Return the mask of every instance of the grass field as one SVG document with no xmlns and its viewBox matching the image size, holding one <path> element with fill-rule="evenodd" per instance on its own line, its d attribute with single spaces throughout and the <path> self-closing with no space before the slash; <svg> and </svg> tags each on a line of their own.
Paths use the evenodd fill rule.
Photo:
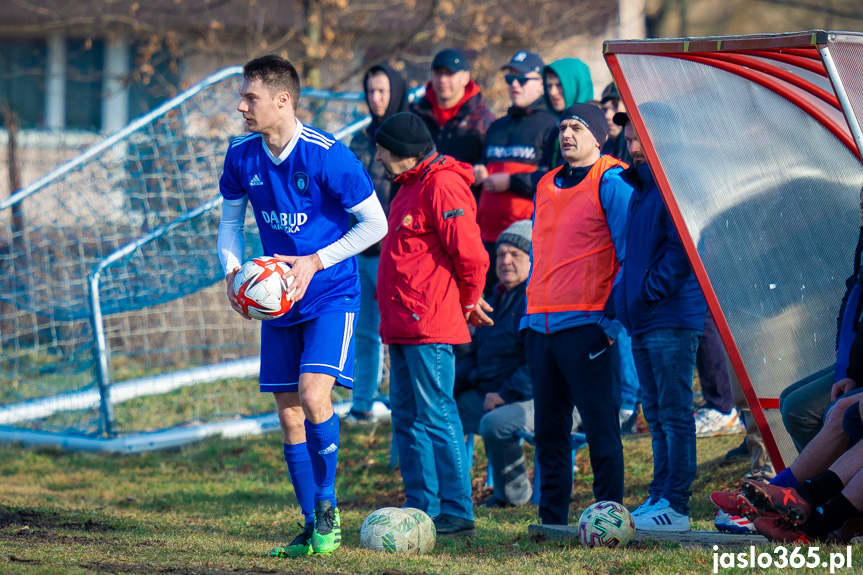
<svg viewBox="0 0 863 575">
<path fill-rule="evenodd" d="M 536 507 L 477 511 L 477 537 L 472 539 L 438 540 L 434 553 L 416 559 L 377 554 L 359 548 L 359 528 L 366 515 L 375 508 L 404 503 L 399 472 L 388 469 L 391 428 L 383 425 L 375 428 L 343 428 L 338 489 L 344 536 L 343 547 L 334 555 L 293 560 L 269 558 L 265 552 L 295 535 L 300 518 L 287 477 L 278 434 L 238 440 L 213 439 L 176 451 L 130 456 L 75 454 L 46 449 L 34 450 L 9 445 L 0 447 L 0 574 L 105 573 L 200 575 L 294 573 L 431 573 L 501 575 L 510 573 L 551 574 L 561 573 L 666 574 L 713 573 L 713 549 L 687 549 L 674 544 L 640 544 L 617 550 L 588 550 L 570 542 L 532 540 L 527 533 L 528 524 L 536 522 Z M 699 440 L 699 474 L 693 487 L 692 516 L 694 529 L 712 529 L 713 508 L 706 497 L 712 490 L 734 486 L 746 470 L 746 461 L 722 464 L 722 455 L 740 442 L 741 436 Z M 644 499 L 652 468 L 648 435 L 624 438 L 626 465 L 626 504 L 631 510 Z M 592 478 L 586 452 L 579 452 L 578 463 L 582 471 L 576 478 L 570 522 L 576 522 L 581 510 L 593 500 L 590 489 Z M 484 499 L 485 459 L 479 442 L 474 472 L 474 494 L 477 501 Z"/>
</svg>

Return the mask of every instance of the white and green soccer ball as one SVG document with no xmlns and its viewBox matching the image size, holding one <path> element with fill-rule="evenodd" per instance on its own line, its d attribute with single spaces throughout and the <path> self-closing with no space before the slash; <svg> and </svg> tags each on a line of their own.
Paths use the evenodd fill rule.
<svg viewBox="0 0 863 575">
<path fill-rule="evenodd" d="M 584 547 L 618 547 L 625 546 L 633 539 L 635 532 L 635 523 L 629 511 L 621 504 L 611 501 L 602 501 L 593 504 L 584 511 L 579 520 L 579 539 Z"/>
<path fill-rule="evenodd" d="M 427 553 L 434 549 L 436 537 L 436 530 L 432 519 L 424 512 L 415 508 L 405 508 L 385 507 L 372 512 L 363 522 L 360 532 L 360 542 L 362 547 L 373 551 L 407 555 L 418 555 Z"/>
</svg>

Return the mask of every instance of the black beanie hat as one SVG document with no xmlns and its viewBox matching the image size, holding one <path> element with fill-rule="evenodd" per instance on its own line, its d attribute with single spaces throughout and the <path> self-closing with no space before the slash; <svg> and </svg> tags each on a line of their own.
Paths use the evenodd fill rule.
<svg viewBox="0 0 863 575">
<path fill-rule="evenodd" d="M 375 138 L 376 143 L 397 156 L 404 158 L 415 157 L 434 147 L 434 142 L 430 133 L 423 120 L 413 113 L 407 112 L 401 112 L 393 115 L 383 122 L 378 129 Z"/>
<path fill-rule="evenodd" d="M 560 119 L 561 122 L 565 120 L 576 120 L 583 124 L 592 134 L 601 147 L 605 142 L 608 135 L 608 124 L 603 111 L 595 105 L 589 104 L 575 104 L 565 110 Z"/>
</svg>

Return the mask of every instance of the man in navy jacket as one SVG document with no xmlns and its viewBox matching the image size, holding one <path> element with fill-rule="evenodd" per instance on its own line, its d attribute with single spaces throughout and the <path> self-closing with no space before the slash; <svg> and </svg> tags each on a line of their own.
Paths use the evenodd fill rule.
<svg viewBox="0 0 863 575">
<path fill-rule="evenodd" d="M 617 113 L 613 120 L 622 127 L 634 165 L 621 174 L 621 178 L 634 187 L 627 223 L 626 254 L 621 277 L 613 295 L 617 317 L 632 337 L 633 353 L 642 390 L 643 411 L 653 438 L 654 476 L 650 485 L 648 501 L 633 512 L 637 530 L 688 531 L 690 487 L 696 472 L 696 440 L 692 406 L 693 398 L 692 385 L 696 353 L 705 322 L 706 303 L 642 149 L 637 134 L 626 113 Z"/>
</svg>

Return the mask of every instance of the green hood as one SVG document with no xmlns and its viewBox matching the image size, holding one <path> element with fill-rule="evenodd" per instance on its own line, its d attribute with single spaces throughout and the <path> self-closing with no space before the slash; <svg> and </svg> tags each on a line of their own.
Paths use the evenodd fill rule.
<svg viewBox="0 0 863 575">
<path fill-rule="evenodd" d="M 579 59 L 569 58 L 564 58 L 548 64 L 543 71 L 544 82 L 547 71 L 551 70 L 560 78 L 565 102 L 564 109 L 578 103 L 584 103 L 594 98 L 593 85 L 590 71 L 587 65 Z M 544 94 L 544 98 L 549 111 L 557 115 L 551 105 L 548 95 Z"/>
</svg>

